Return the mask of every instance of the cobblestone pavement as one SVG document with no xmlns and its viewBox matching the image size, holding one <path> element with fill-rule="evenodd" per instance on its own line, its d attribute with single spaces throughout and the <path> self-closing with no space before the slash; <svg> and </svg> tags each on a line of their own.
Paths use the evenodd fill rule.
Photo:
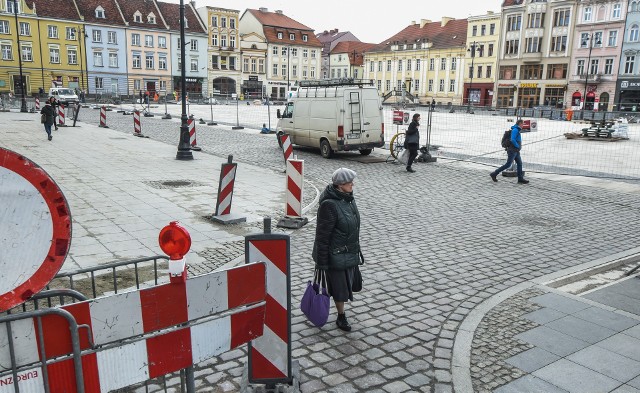
<svg viewBox="0 0 640 393">
<path fill-rule="evenodd" d="M 402 166 L 382 163 L 368 164 L 346 160 L 343 154 L 332 160 L 323 160 L 315 150 L 295 149 L 296 154 L 305 160 L 306 178 L 319 187 L 323 186 L 337 167 L 347 166 L 358 172 L 355 191 L 362 218 L 362 245 L 367 264 L 363 267 L 364 289 L 346 309 L 354 331 L 346 334 L 335 327 L 335 313 L 325 327 L 318 329 L 308 324 L 297 306 L 313 269 L 311 251 L 315 229 L 314 221 L 291 234 L 293 358 L 301 364 L 301 391 L 306 392 L 458 392 L 452 382 L 452 348 L 461 323 L 474 308 L 497 293 L 521 283 L 637 246 L 637 229 L 640 223 L 640 199 L 634 193 L 532 177 L 530 185 L 524 186 L 503 178 L 496 184 L 491 182 L 487 172 L 446 162 L 416 165 L 417 173 L 407 174 Z M 274 135 L 261 135 L 254 131 L 233 131 L 228 127 L 210 127 L 198 125 L 198 141 L 206 154 L 233 155 L 236 160 L 273 168 L 285 168 Z M 246 360 L 244 350 L 235 350 L 197 367 L 198 391 L 233 392 L 238 390 L 242 369 Z M 480 390 L 493 388 L 508 381 L 514 375 L 497 373 L 503 379 L 489 378 L 481 370 L 486 359 L 493 359 L 492 348 L 482 345 L 481 339 L 473 349 L 472 372 L 475 386 Z M 144 117 L 143 134 L 176 145 L 178 138 L 177 122 Z M 131 116 L 109 115 L 109 127 L 128 132 L 132 130 Z"/>
</svg>

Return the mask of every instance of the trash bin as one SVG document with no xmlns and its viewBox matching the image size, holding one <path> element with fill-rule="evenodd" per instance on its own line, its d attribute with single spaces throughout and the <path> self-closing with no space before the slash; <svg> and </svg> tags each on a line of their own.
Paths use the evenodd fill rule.
<svg viewBox="0 0 640 393">
<path fill-rule="evenodd" d="M 572 119 L 573 114 L 573 110 L 568 108 L 568 109 L 565 110 L 565 117 L 566 121 L 571 121 Z"/>
</svg>

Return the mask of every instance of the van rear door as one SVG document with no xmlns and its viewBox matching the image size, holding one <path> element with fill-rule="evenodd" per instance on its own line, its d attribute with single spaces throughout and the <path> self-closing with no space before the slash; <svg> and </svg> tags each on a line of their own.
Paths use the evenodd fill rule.
<svg viewBox="0 0 640 393">
<path fill-rule="evenodd" d="M 361 135 L 363 128 L 361 93 L 360 89 L 356 90 L 346 89 L 344 93 L 346 106 L 345 108 L 344 124 L 343 122 L 344 130 L 345 144 L 360 144 Z"/>
<path fill-rule="evenodd" d="M 369 143 L 380 142 L 381 138 L 383 118 L 382 117 L 382 112 L 380 108 L 380 100 L 375 89 L 363 89 L 361 96 L 361 113 L 362 129 L 360 143 Z"/>
</svg>

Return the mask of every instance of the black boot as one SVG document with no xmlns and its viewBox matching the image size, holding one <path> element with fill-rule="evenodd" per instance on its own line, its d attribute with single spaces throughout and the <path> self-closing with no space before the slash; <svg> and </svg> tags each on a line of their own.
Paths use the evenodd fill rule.
<svg viewBox="0 0 640 393">
<path fill-rule="evenodd" d="M 336 321 L 336 324 L 340 330 L 347 331 L 347 332 L 351 331 L 351 326 L 348 321 L 347 322 L 346 316 L 343 312 L 342 314 L 338 314 L 338 317 Z"/>
</svg>

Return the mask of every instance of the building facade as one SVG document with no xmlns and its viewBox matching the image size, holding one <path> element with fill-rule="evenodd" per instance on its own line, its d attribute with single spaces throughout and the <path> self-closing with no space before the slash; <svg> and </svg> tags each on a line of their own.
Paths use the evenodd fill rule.
<svg viewBox="0 0 640 393">
<path fill-rule="evenodd" d="M 640 1 L 636 0 L 630 0 L 627 5 L 627 14 L 620 59 L 619 70 L 613 109 L 623 111 L 640 111 L 640 32 Z"/>
<path fill-rule="evenodd" d="M 365 43 L 358 41 L 341 41 L 335 46 L 330 55 L 327 69 L 331 78 L 344 78 L 363 79 L 364 73 L 364 57 L 366 52 L 377 45 L 370 43 Z"/>
<path fill-rule="evenodd" d="M 266 70 L 267 52 L 268 44 L 265 38 L 257 33 L 253 32 L 242 35 L 240 38 L 242 66 L 242 77 L 241 94 L 248 99 L 260 99 L 267 96 L 266 85 Z"/>
<path fill-rule="evenodd" d="M 576 2 L 568 0 L 537 1 L 505 0 L 502 5 L 500 51 L 499 56 L 496 106 L 501 107 L 515 107 L 530 108 L 543 105 L 558 108 L 566 107 L 567 97 L 569 67 L 571 60 L 571 46 L 574 40 Z"/>
<path fill-rule="evenodd" d="M 350 32 L 341 32 L 336 28 L 328 31 L 326 30 L 316 35 L 316 37 L 321 43 L 323 45 L 322 50 L 321 75 L 322 79 L 326 79 L 330 77 L 330 71 L 331 59 L 330 55 L 336 45 L 342 42 L 359 42 L 361 41 Z"/>
<path fill-rule="evenodd" d="M 463 95 L 463 103 L 472 106 L 495 106 L 494 90 L 497 73 L 497 62 L 500 37 L 500 15 L 489 11 L 486 15 L 469 17 L 467 35 L 467 49 L 464 62 L 467 66 L 464 82 Z"/>
<path fill-rule="evenodd" d="M 573 109 L 598 110 L 613 110 L 618 70 L 625 28 L 626 6 L 621 0 L 599 1 L 591 0 L 582 1 L 578 2 L 576 15 L 575 34 L 573 38 L 573 46 L 570 70 L 569 83 L 570 104 Z"/>
</svg>

